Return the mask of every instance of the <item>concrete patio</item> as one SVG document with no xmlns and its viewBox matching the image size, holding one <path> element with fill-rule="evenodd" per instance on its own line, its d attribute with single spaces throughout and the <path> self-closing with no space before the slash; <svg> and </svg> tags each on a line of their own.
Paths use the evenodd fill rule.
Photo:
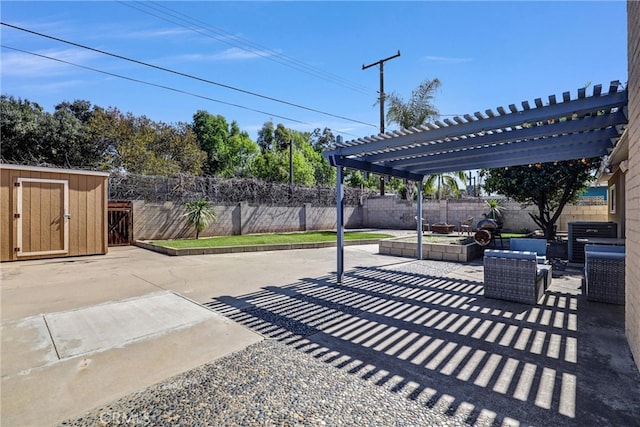
<svg viewBox="0 0 640 427">
<path fill-rule="evenodd" d="M 208 306 L 266 336 L 281 340 L 301 351 L 316 355 L 333 354 L 332 364 L 362 379 L 377 376 L 376 384 L 405 394 L 407 387 L 413 388 L 409 398 L 422 400 L 440 412 L 462 416 L 468 423 L 486 425 L 637 425 L 640 415 L 640 380 L 623 335 L 623 307 L 590 302 L 582 295 L 580 271 L 564 271 L 555 278 L 543 301 L 534 306 L 483 298 L 481 262 L 451 267 L 453 271 L 440 275 L 429 274 L 433 261 L 416 262 L 412 265 L 359 268 L 347 272 L 343 285 L 336 285 L 333 277 L 307 278 L 293 285 L 271 288 L 239 298 L 218 298 Z"/>
<path fill-rule="evenodd" d="M 587 301 L 582 292 L 580 270 L 561 271 L 539 305 L 531 306 L 483 298 L 481 261 L 465 264 L 410 260 L 377 254 L 377 245 L 346 247 L 344 284 L 334 283 L 335 248 L 171 258 L 134 247 L 112 248 L 107 256 L 2 264 L 2 425 L 52 425 L 128 396 L 123 405 L 136 403 L 130 393 L 169 380 L 174 376 L 237 352 L 268 337 L 331 369 L 421 405 L 425 409 L 481 425 L 635 425 L 640 417 L 640 379 L 624 336 L 624 307 Z M 103 313 L 105 328 L 107 340 L 83 345 L 72 338 L 91 335 L 87 329 L 56 328 L 55 323 L 92 324 L 83 320 L 85 313 Z M 117 334 L 107 326 L 120 310 L 148 315 L 128 320 L 140 334 Z M 152 311 L 162 305 L 165 318 L 159 327 Z M 171 316 L 172 305 L 185 315 Z"/>
</svg>

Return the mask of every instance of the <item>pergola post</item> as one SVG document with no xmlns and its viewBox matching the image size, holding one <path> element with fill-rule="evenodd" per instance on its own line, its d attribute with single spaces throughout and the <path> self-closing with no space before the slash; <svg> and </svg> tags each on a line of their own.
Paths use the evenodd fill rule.
<svg viewBox="0 0 640 427">
<path fill-rule="evenodd" d="M 417 203 L 417 239 L 417 259 L 420 260 L 423 258 L 423 247 L 422 243 L 423 231 L 423 220 L 422 211 L 423 207 L 422 200 L 422 180 L 417 182 L 418 186 Z"/>
<path fill-rule="evenodd" d="M 343 173 L 343 166 L 337 166 L 336 187 L 337 231 L 337 268 L 336 277 L 337 283 L 342 283 L 342 281 L 344 270 L 344 200 Z"/>
</svg>

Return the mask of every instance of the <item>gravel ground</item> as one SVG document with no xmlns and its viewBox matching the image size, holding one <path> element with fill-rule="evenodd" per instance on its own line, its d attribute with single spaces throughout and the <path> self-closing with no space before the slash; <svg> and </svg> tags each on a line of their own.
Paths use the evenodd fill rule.
<svg viewBox="0 0 640 427">
<path fill-rule="evenodd" d="M 466 426 L 465 418 L 447 413 L 448 405 L 431 401 L 431 396 L 416 384 L 393 381 L 380 381 L 386 372 L 377 372 L 373 366 L 343 358 L 337 353 L 309 342 L 305 337 L 317 332 L 313 324 L 287 321 L 284 325 L 282 314 L 271 313 L 256 307 L 263 321 L 268 319 L 270 333 L 253 324 L 254 329 L 276 339 L 268 339 L 236 353 L 172 378 L 94 410 L 76 419 L 63 422 L 65 426 L 133 425 L 166 426 L 405 426 Z M 387 270 L 430 275 L 441 275 L 459 268 L 460 264 L 423 261 L 387 267 Z M 356 314 L 344 312 L 345 306 L 335 309 L 330 305 L 324 307 L 320 322 L 327 322 L 338 317 Z M 239 311 L 232 309 L 225 314 L 233 318 Z"/>
<path fill-rule="evenodd" d="M 77 419 L 63 422 L 63 426 L 136 425 L 171 426 L 326 426 L 466 426 L 462 419 L 440 413 L 437 407 L 429 408 L 419 394 L 413 397 L 414 391 L 410 384 L 398 391 L 374 384 L 378 379 L 375 375 L 365 380 L 336 367 L 341 361 L 324 348 L 307 353 L 276 340 L 265 340 L 242 351 L 177 376 L 90 412 Z"/>
</svg>

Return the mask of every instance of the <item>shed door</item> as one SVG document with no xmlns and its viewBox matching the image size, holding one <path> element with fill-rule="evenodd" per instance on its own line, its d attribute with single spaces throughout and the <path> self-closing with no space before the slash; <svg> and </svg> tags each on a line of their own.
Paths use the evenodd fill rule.
<svg viewBox="0 0 640 427">
<path fill-rule="evenodd" d="M 68 180 L 57 180 L 33 178 L 16 178 L 17 192 L 17 237 L 16 241 L 19 246 L 15 250 L 18 256 L 26 256 L 64 254 L 68 253 L 69 248 L 68 223 L 69 219 Z"/>
</svg>

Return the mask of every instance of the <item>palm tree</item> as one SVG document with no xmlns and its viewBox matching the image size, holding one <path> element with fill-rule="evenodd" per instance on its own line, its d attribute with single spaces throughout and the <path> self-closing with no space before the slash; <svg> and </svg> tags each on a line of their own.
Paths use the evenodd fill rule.
<svg viewBox="0 0 640 427">
<path fill-rule="evenodd" d="M 201 232 L 212 222 L 216 219 L 216 215 L 210 202 L 203 200 L 196 200 L 191 202 L 186 202 L 185 207 L 186 212 L 184 215 L 187 219 L 188 224 L 194 226 L 196 233 L 196 239 L 198 239 Z"/>
<path fill-rule="evenodd" d="M 386 96 L 389 103 L 389 107 L 387 113 L 387 124 L 396 123 L 402 128 L 408 128 L 424 124 L 438 117 L 440 113 L 432 103 L 435 91 L 440 87 L 440 80 L 436 78 L 432 80 L 426 79 L 412 92 L 411 99 L 405 102 L 404 99 L 394 92 Z"/>
<path fill-rule="evenodd" d="M 435 194 L 437 201 L 441 199 L 444 194 L 451 194 L 456 197 L 460 197 L 460 190 L 458 180 L 465 182 L 466 176 L 464 171 L 460 171 L 458 172 L 442 173 L 427 176 L 423 185 L 425 193 L 430 194 Z"/>
<path fill-rule="evenodd" d="M 388 94 L 389 106 L 387 114 L 387 123 L 397 123 L 402 128 L 408 128 L 422 125 L 438 117 L 439 113 L 437 109 L 432 102 L 434 96 L 434 92 L 442 85 L 437 77 L 432 80 L 426 79 L 412 92 L 410 100 L 406 101 L 395 93 Z M 427 194 L 435 194 L 437 199 L 440 200 L 443 194 L 452 194 L 459 198 L 460 192 L 458 180 L 465 183 L 466 177 L 463 171 L 431 175 L 428 176 L 424 184 L 424 189 Z"/>
</svg>

